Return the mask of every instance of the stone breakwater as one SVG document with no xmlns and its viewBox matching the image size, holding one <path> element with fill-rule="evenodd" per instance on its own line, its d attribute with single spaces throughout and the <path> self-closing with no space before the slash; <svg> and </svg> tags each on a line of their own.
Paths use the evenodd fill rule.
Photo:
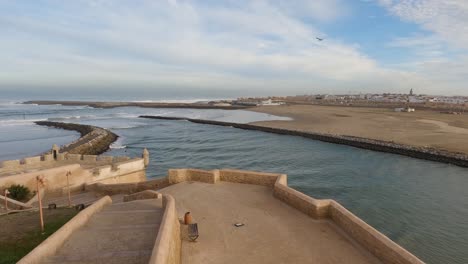
<svg viewBox="0 0 468 264">
<path fill-rule="evenodd" d="M 115 134 L 105 129 L 93 126 L 87 125 L 67 123 L 56 122 L 46 121 L 39 121 L 34 123 L 38 125 L 53 127 L 68 130 L 78 131 L 82 136 L 77 140 L 60 148 L 60 153 L 65 153 L 87 155 L 98 155 L 103 153 L 108 150 L 111 144 L 117 140 L 118 136 Z"/>
<path fill-rule="evenodd" d="M 248 130 L 253 130 L 277 134 L 298 136 L 331 143 L 347 145 L 360 148 L 383 152 L 403 155 L 415 158 L 439 162 L 452 164 L 463 167 L 468 167 L 468 155 L 440 150 L 431 148 L 419 147 L 378 140 L 342 135 L 306 132 L 295 130 L 291 130 L 248 124 L 241 124 L 237 123 L 216 121 L 162 116 L 140 116 L 141 118 L 145 118 L 167 120 L 186 120 L 194 123 L 215 125 L 220 126 L 226 126 Z"/>
</svg>

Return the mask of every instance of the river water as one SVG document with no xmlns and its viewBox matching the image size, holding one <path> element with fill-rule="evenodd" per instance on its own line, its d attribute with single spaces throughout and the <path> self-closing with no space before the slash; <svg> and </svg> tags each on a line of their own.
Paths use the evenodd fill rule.
<svg viewBox="0 0 468 264">
<path fill-rule="evenodd" d="M 108 128 L 121 137 L 108 152 L 109 155 L 140 155 L 145 146 L 151 153 L 151 164 L 148 169 L 148 177 L 164 176 L 169 168 L 187 167 L 204 169 L 229 168 L 256 170 L 288 174 L 289 185 L 313 197 L 335 199 L 368 223 L 428 263 L 468 263 L 468 169 L 446 164 L 420 160 L 407 157 L 321 142 L 294 136 L 281 135 L 180 121 L 141 119 L 137 115 L 166 115 L 234 122 L 248 122 L 281 118 L 264 114 L 242 111 L 125 108 L 105 109 L 95 109 L 87 107 L 19 105 L 5 102 L 0 107 L 0 159 L 8 159 L 37 154 L 48 149 L 52 143 L 63 144 L 77 138 L 78 134 L 74 132 L 36 126 L 32 124 L 32 120 L 47 120 L 90 124 Z"/>
</svg>

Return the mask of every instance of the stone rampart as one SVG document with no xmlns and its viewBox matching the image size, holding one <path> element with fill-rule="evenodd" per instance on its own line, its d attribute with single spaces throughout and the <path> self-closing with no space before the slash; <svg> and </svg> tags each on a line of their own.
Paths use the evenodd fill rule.
<svg viewBox="0 0 468 264">
<path fill-rule="evenodd" d="M 21 165 L 20 160 L 9 160 L 7 161 L 2 161 L 0 164 L 0 168 L 12 169 L 20 167 L 22 164 Z"/>
<path fill-rule="evenodd" d="M 109 184 L 97 183 L 87 184 L 84 189 L 91 191 L 108 195 L 123 194 L 130 194 L 140 192 L 146 190 L 155 190 L 167 187 L 170 185 L 169 182 L 168 177 L 163 177 L 165 178 L 160 178 L 152 180 L 141 182 L 130 183 L 114 184 Z"/>
<path fill-rule="evenodd" d="M 378 258 L 384 263 L 404 264 L 423 263 L 423 262 L 381 233 L 353 214 L 338 203 L 332 200 L 329 207 L 329 216 L 332 221 L 361 245 Z"/>
<path fill-rule="evenodd" d="M 162 198 L 162 194 L 157 192 L 153 190 L 146 190 L 139 192 L 127 195 L 126 194 L 123 198 L 123 201 L 126 202 L 137 200 L 153 199 L 157 199 Z"/>
<path fill-rule="evenodd" d="M 171 120 L 186 120 L 195 123 L 222 126 L 226 126 L 248 130 L 252 130 L 285 135 L 299 136 L 316 140 L 337 144 L 347 145 L 359 148 L 367 149 L 382 152 L 392 153 L 411 157 L 421 159 L 452 164 L 463 167 L 468 167 L 468 155 L 461 153 L 455 153 L 437 149 L 413 146 L 378 140 L 363 138 L 350 136 L 319 133 L 282 129 L 256 125 L 217 121 L 182 118 L 174 117 L 152 116 L 139 116 L 143 118 Z"/>
<path fill-rule="evenodd" d="M 41 174 L 46 178 L 46 183 L 44 187 L 46 191 L 54 191 L 61 190 L 65 192 L 67 188 L 67 173 L 72 172 L 68 179 L 70 188 L 74 190 L 79 190 L 83 189 L 85 184 L 89 184 L 98 182 L 105 183 L 116 183 L 141 182 L 146 180 L 145 166 L 143 158 L 135 158 L 108 165 L 101 166 L 90 169 L 86 169 L 81 166 L 79 161 L 82 161 L 82 157 L 86 158 L 87 155 L 71 154 L 67 154 L 66 157 L 71 163 L 59 163 L 55 166 L 49 166 L 44 169 L 39 166 L 35 166 L 34 169 L 28 170 L 28 164 L 18 165 L 16 169 L 21 169 L 8 174 L 12 167 L 0 168 L 0 173 L 4 174 L 2 177 L 0 174 L 0 190 L 7 188 L 14 184 L 18 184 L 26 186 L 31 190 L 36 190 L 36 177 Z M 84 163 L 89 167 L 95 163 L 97 165 L 96 161 L 89 161 Z M 72 157 L 72 161 L 67 158 Z"/>
<path fill-rule="evenodd" d="M 423 262 L 378 231 L 373 228 L 343 207 L 335 201 L 326 199 L 322 200 L 312 198 L 292 188 L 287 185 L 287 176 L 283 174 L 276 174 L 259 172 L 223 169 L 219 170 L 208 171 L 192 169 L 168 170 L 167 184 L 175 184 L 186 181 L 195 181 L 199 180 L 203 182 L 214 183 L 221 181 L 249 184 L 256 184 L 270 187 L 275 197 L 296 209 L 316 219 L 328 220 L 333 222 L 355 241 L 378 258 L 384 263 L 413 264 L 421 264 Z M 169 244 L 177 240 L 174 238 L 167 238 L 164 247 L 167 249 L 160 249 L 166 252 L 163 259 L 170 255 Z M 169 233 L 171 229 L 169 227 L 165 232 Z M 164 262 L 152 262 L 155 263 L 166 263 Z"/>
<path fill-rule="evenodd" d="M 176 208 L 176 203 L 173 197 L 169 195 L 163 195 L 163 205 L 164 211 L 161 224 L 158 233 L 149 263 L 152 264 L 181 264 L 181 246 L 180 225 Z"/>
<path fill-rule="evenodd" d="M 36 177 L 40 175 L 44 176 L 45 180 L 44 188 L 49 191 L 56 190 L 63 188 L 67 186 L 67 180 L 66 176 L 67 172 L 72 172 L 72 176 L 69 178 L 71 186 L 78 184 L 82 184 L 85 180 L 90 178 L 89 172 L 85 170 L 78 164 L 71 164 L 42 170 L 38 171 L 26 172 L 5 176 L 0 177 L 0 188 L 7 188 L 14 184 L 18 184 L 23 185 L 32 190 L 36 190 Z"/>
<path fill-rule="evenodd" d="M 68 163 L 70 164 L 75 162 L 80 164 L 84 164 L 92 166 L 93 164 L 104 163 L 110 163 L 118 164 L 132 160 L 130 157 L 116 157 L 108 156 L 86 155 L 66 153 L 59 153 L 56 160 L 52 154 L 45 154 L 41 156 L 26 157 L 21 160 L 10 160 L 0 161 L 0 174 L 8 174 L 8 172 L 17 173 L 28 170 L 39 170 L 42 168 L 53 167 L 54 163 L 58 166 Z"/>
<path fill-rule="evenodd" d="M 244 183 L 248 184 L 261 185 L 269 187 L 273 187 L 278 177 L 278 174 L 259 172 L 254 173 L 250 171 L 239 170 L 227 169 L 223 169 L 219 171 L 221 181 L 231 182 L 236 183 Z"/>
<path fill-rule="evenodd" d="M 33 157 L 28 157 L 23 159 L 23 164 L 29 165 L 33 165 L 41 163 L 42 159 L 42 157 L 40 156 L 37 156 Z"/>
<path fill-rule="evenodd" d="M 329 207 L 331 200 L 321 200 L 315 199 L 296 190 L 287 186 L 287 175 L 279 175 L 274 185 L 273 192 L 274 196 L 278 199 L 284 202 L 302 212 L 316 219 L 324 219 L 329 217 Z"/>
<path fill-rule="evenodd" d="M 168 172 L 168 176 L 169 184 L 176 184 L 180 182 L 189 181 L 196 181 L 208 183 L 215 183 L 220 180 L 219 179 L 219 171 L 215 170 L 216 171 L 208 171 L 196 169 L 182 169 L 178 170 L 169 170 Z"/>
</svg>

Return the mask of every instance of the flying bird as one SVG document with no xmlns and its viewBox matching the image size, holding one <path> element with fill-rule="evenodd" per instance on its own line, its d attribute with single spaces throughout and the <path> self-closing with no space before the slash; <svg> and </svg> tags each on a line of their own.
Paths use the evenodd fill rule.
<svg viewBox="0 0 468 264">
<path fill-rule="evenodd" d="M 319 41 L 323 41 L 325 39 L 317 37 L 315 38 Z"/>
</svg>

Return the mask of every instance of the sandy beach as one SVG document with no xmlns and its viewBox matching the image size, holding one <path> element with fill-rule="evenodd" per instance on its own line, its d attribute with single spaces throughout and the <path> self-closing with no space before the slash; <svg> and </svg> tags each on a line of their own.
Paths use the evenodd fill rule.
<svg viewBox="0 0 468 264">
<path fill-rule="evenodd" d="M 327 133 L 354 136 L 387 141 L 393 141 L 397 143 L 423 147 L 431 147 L 443 150 L 468 154 L 468 116 L 445 114 L 434 111 L 418 111 L 411 113 L 403 113 L 395 112 L 391 109 L 325 106 L 307 105 L 285 105 L 281 106 L 264 106 L 248 109 L 250 110 L 274 115 L 292 117 L 293 121 L 266 121 L 251 123 L 257 125 L 309 132 Z"/>
</svg>

